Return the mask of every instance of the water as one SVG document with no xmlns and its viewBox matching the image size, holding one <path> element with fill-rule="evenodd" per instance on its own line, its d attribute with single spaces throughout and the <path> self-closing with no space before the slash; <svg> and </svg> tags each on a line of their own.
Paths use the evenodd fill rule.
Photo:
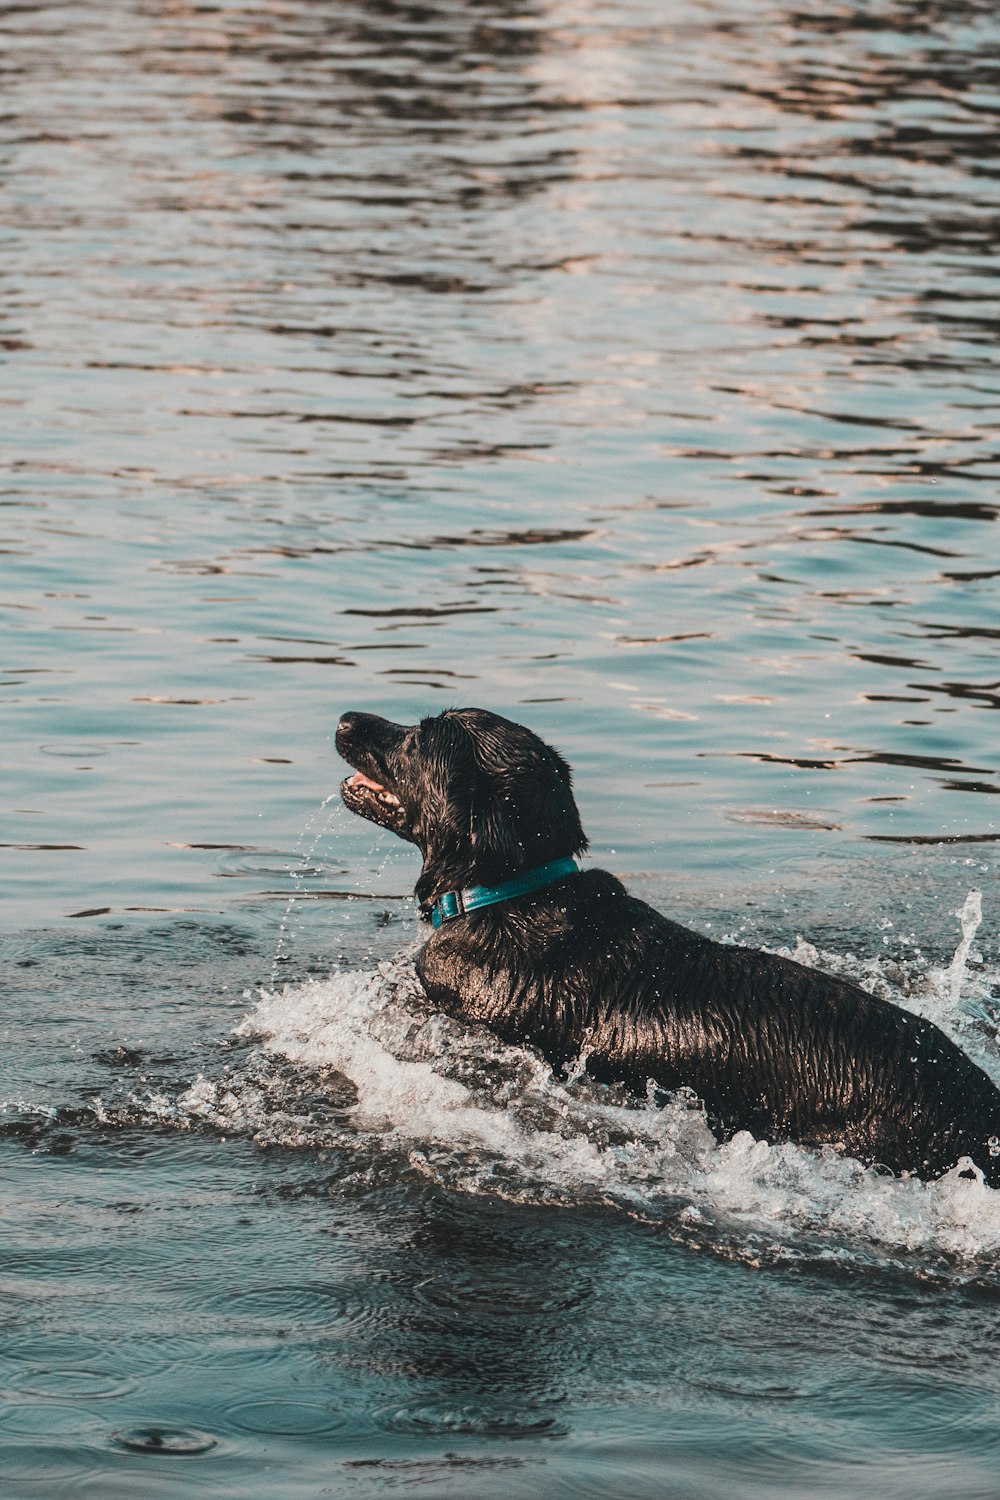
<svg viewBox="0 0 1000 1500">
<path fill-rule="evenodd" d="M 567 4 L 82 3 L 3 12 L 1 351 L 4 427 L 0 580 L 3 1208 L 0 1427 L 5 1497 L 374 1496 L 415 1488 L 430 1496 L 995 1496 L 1000 1401 L 994 1339 L 1000 1209 L 974 1177 L 898 1183 L 833 1157 L 738 1138 L 720 1150 L 687 1103 L 635 1111 L 578 1078 L 557 1084 L 532 1056 L 426 1013 L 412 980 L 414 853 L 339 809 L 331 731 L 346 706 L 404 718 L 471 702 L 528 722 L 570 758 L 594 858 L 680 921 L 844 972 L 940 1023 L 999 1080 L 998 669 L 998 42 L 996 8 L 983 2 Z"/>
</svg>

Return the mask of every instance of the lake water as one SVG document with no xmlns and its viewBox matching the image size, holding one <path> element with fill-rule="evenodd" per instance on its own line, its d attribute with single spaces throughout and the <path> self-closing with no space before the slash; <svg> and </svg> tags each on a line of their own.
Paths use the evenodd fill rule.
<svg viewBox="0 0 1000 1500">
<path fill-rule="evenodd" d="M 451 705 L 480 704 L 526 722 L 569 756 L 594 859 L 680 921 L 838 970 L 939 1021 L 999 1080 L 1000 454 L 1000 21 L 988 0 L 625 1 L 82 1 L 3 10 L 0 591 L 3 703 L 0 1460 L 5 1498 L 284 1500 L 321 1496 L 604 1497 L 996 1497 L 1000 1444 L 1000 1197 L 972 1179 L 901 1183 L 834 1157 L 740 1139 L 717 1149 L 690 1108 L 628 1110 L 595 1087 L 553 1081 L 534 1057 L 428 1014 L 412 981 L 414 852 L 340 809 L 333 727 L 346 707 L 409 720 Z"/>
</svg>

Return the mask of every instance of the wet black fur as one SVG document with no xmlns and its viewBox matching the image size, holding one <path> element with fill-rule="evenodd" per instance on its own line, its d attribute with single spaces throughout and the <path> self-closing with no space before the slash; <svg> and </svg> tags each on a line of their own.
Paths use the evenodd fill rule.
<svg viewBox="0 0 1000 1500">
<path fill-rule="evenodd" d="M 849 983 L 755 949 L 721 945 L 673 922 L 635 898 L 607 871 L 591 869 L 523 897 L 457 918 L 432 934 L 416 960 L 421 981 L 434 1005 L 453 1015 L 484 1023 L 506 1041 L 532 1044 L 559 1070 L 586 1050 L 589 1074 L 645 1093 L 649 1079 L 667 1091 L 686 1086 L 703 1099 L 712 1128 L 720 1139 L 745 1128 L 760 1138 L 835 1145 L 865 1162 L 932 1178 L 970 1155 L 994 1186 L 1000 1184 L 1000 1162 L 990 1154 L 990 1137 L 1000 1137 L 1000 1090 L 939 1028 Z M 418 845 L 424 858 L 415 893 L 424 912 L 444 892 L 476 884 L 493 885 L 523 870 L 586 848 L 566 762 L 530 730 L 484 710 L 464 708 L 406 728 L 369 714 L 347 714 L 337 730 L 337 747 L 347 762 L 399 798 L 395 806 L 348 778 L 342 789 L 347 806 Z"/>
</svg>

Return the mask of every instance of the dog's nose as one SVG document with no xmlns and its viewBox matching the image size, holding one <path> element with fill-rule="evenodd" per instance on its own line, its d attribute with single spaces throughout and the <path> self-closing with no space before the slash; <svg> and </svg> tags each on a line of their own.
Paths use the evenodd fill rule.
<svg viewBox="0 0 1000 1500">
<path fill-rule="evenodd" d="M 398 744 L 403 734 L 402 727 L 373 714 L 359 711 L 350 711 L 341 716 L 336 733 L 335 740 L 338 750 L 348 758 L 347 752 L 350 747 L 354 747 L 352 753 L 360 753 L 362 748 L 369 752 L 386 753 Z"/>
<path fill-rule="evenodd" d="M 339 750 L 355 737 L 358 726 L 358 721 L 362 716 L 356 713 L 349 712 L 342 715 L 338 724 L 335 736 L 335 742 Z"/>
</svg>

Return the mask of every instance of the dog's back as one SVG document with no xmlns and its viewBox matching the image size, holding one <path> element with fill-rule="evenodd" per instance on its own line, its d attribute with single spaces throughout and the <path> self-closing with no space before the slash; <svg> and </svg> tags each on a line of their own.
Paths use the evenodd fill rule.
<svg viewBox="0 0 1000 1500">
<path fill-rule="evenodd" d="M 746 1128 L 761 1138 L 842 1145 L 851 1155 L 901 1171 L 934 1176 L 969 1154 L 992 1180 L 1000 1180 L 993 1152 L 1000 1144 L 1000 1093 L 988 1078 L 938 1027 L 849 983 L 771 954 L 716 943 L 669 920 L 629 894 L 605 871 L 591 870 L 502 909 L 469 914 L 458 927 L 435 934 L 417 963 L 431 999 L 446 1010 L 483 1021 L 510 1041 L 535 1043 L 558 1069 L 585 1052 L 591 1076 L 644 1092 L 650 1079 L 667 1089 L 689 1087 L 698 1094 L 718 1135 Z"/>
</svg>

